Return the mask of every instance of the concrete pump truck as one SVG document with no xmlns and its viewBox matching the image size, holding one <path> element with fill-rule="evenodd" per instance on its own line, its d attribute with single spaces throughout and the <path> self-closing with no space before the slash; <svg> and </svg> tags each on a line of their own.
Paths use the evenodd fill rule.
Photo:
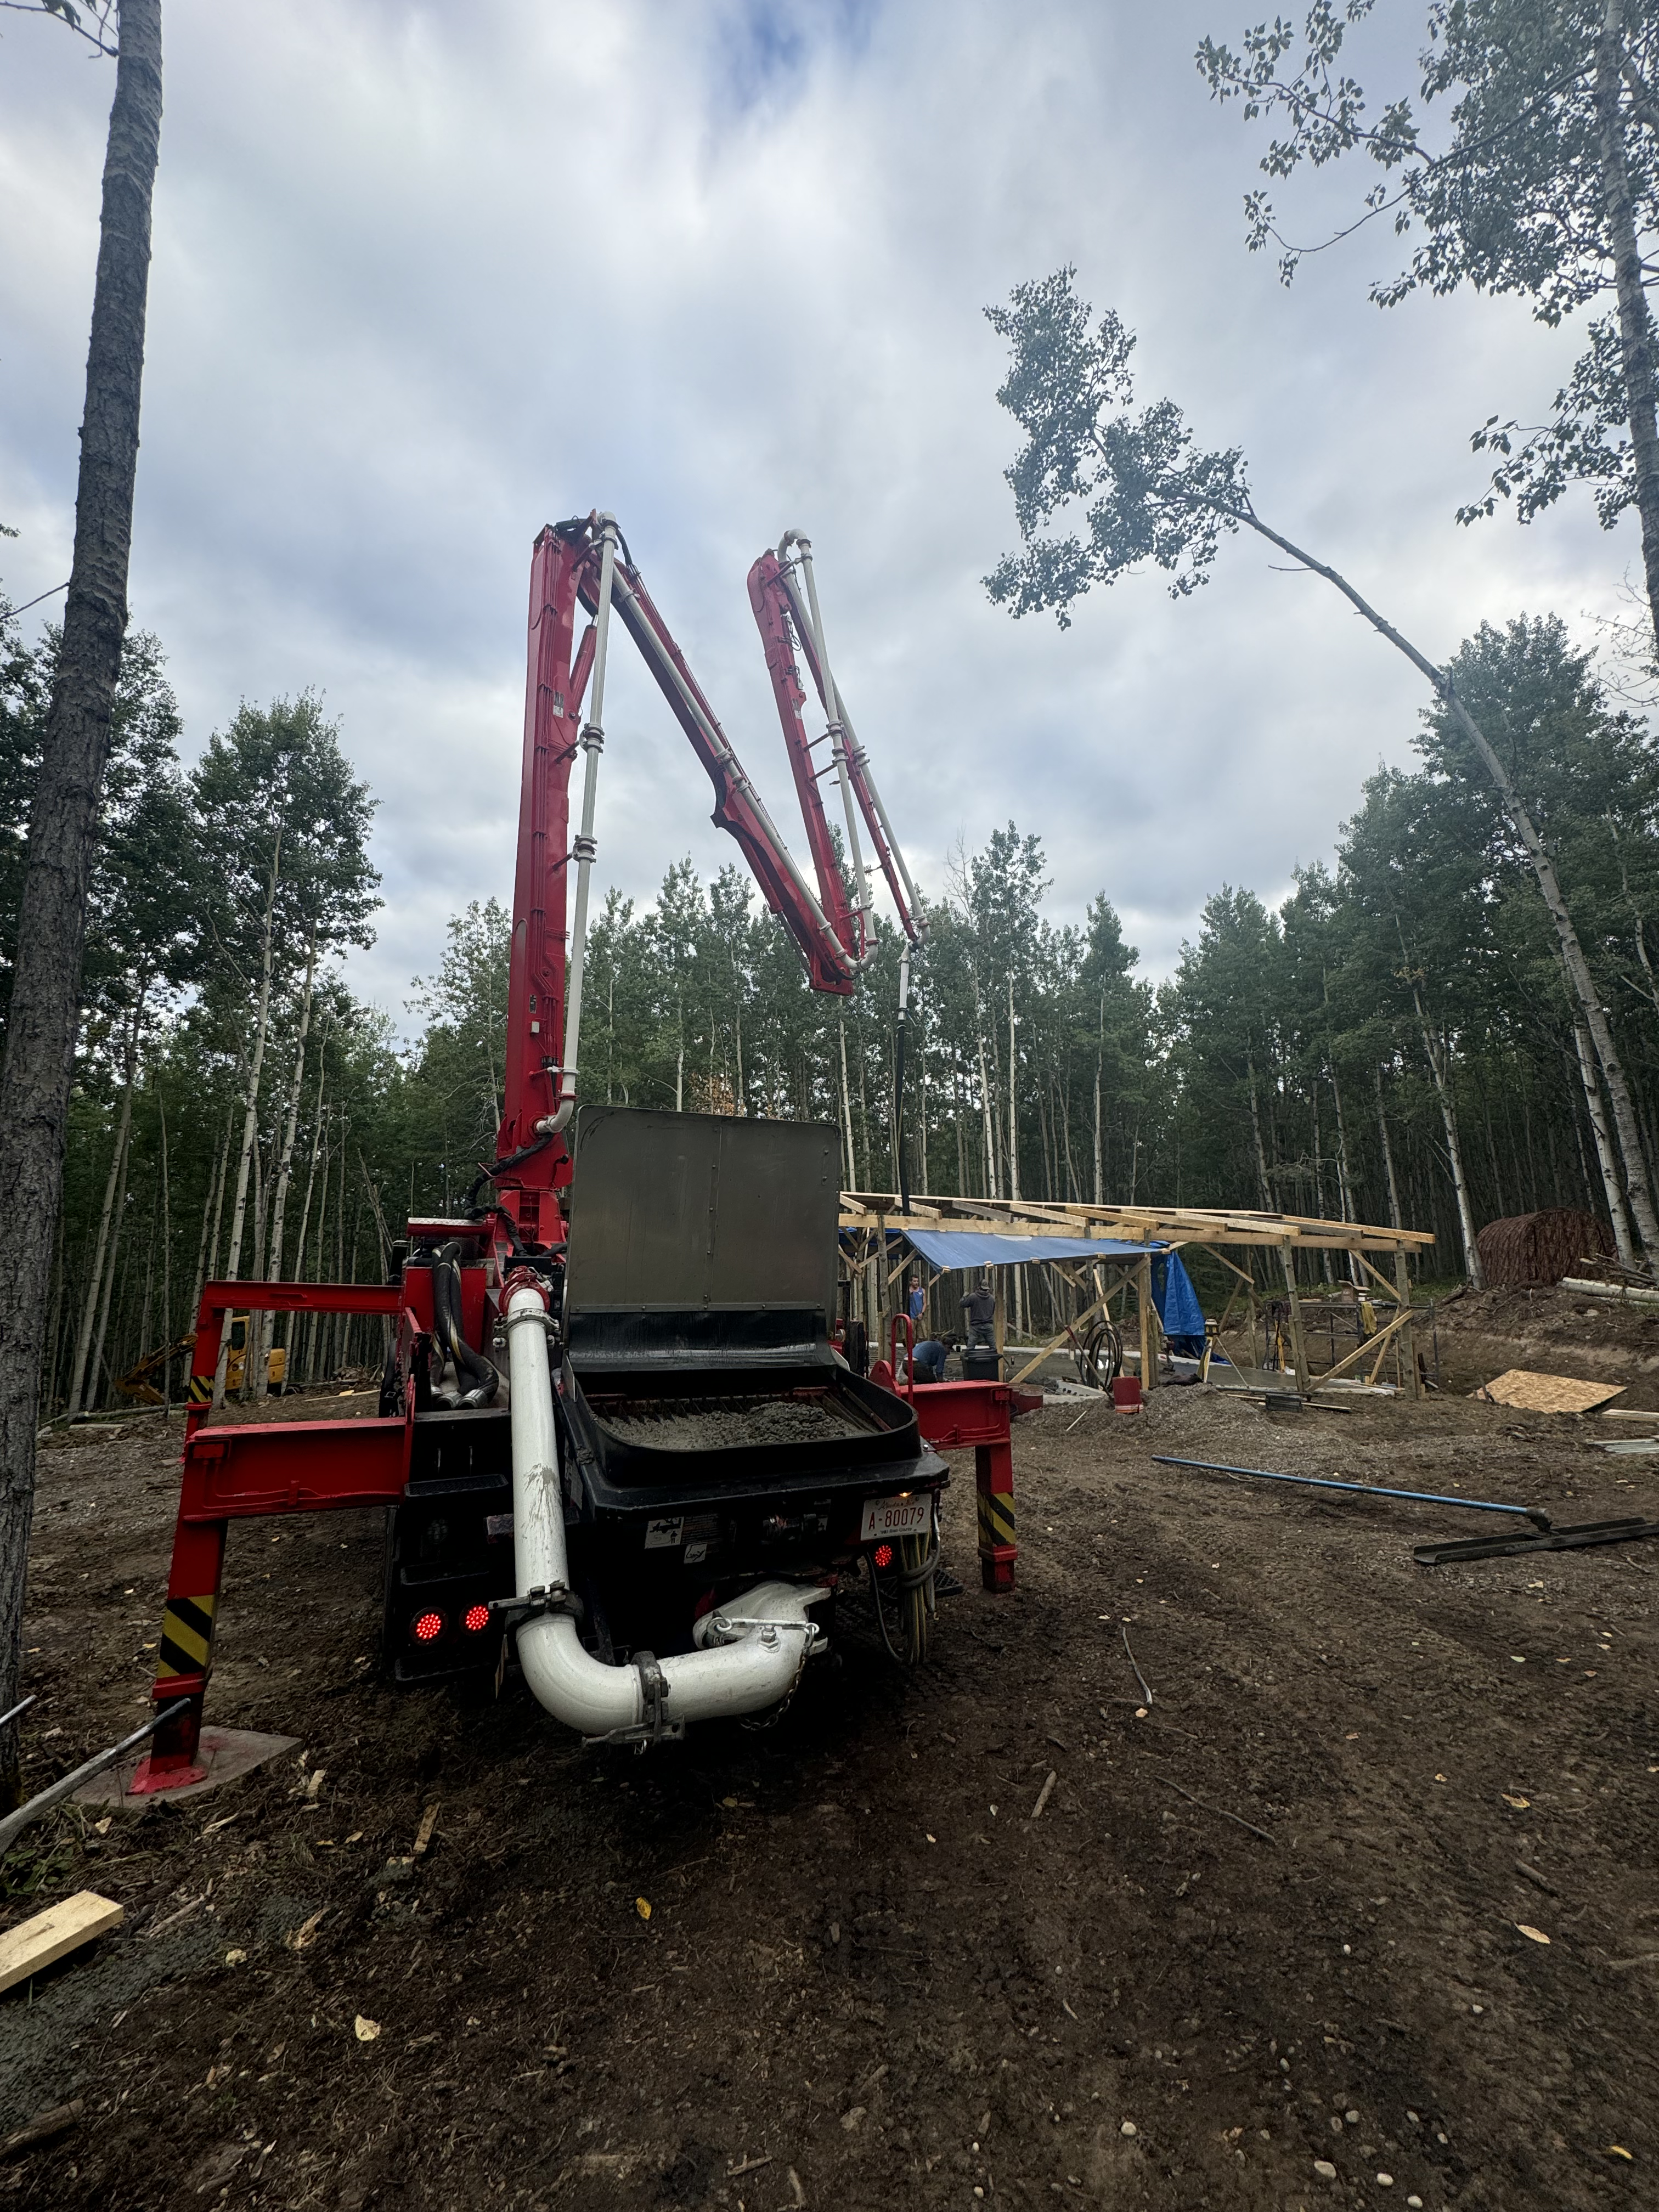
<svg viewBox="0 0 1659 2212">
<path fill-rule="evenodd" d="M 167 1716 L 131 1790 L 163 1790 L 203 1778 L 202 1717 L 218 1631 L 227 1530 L 236 1518 L 377 1505 L 387 1511 L 383 1661 L 401 1683 L 502 1670 L 509 1645 L 539 1704 L 588 1739 L 643 1745 L 682 1735 L 688 1721 L 777 1708 L 823 1648 L 836 1592 L 867 1573 L 884 1638 L 914 1661 L 925 1655 L 945 1463 L 923 1443 L 911 1403 L 854 1371 L 835 1348 L 841 1142 L 835 1126 L 621 1109 L 583 1099 L 579 1079 L 584 969 L 608 648 L 620 621 L 712 781 L 715 823 L 732 835 L 818 991 L 847 996 L 875 948 L 866 836 L 908 946 L 921 937 L 924 915 L 830 668 L 809 541 L 794 532 L 754 562 L 747 580 L 808 837 L 812 880 L 793 860 L 648 593 L 612 517 L 597 513 L 544 528 L 534 544 L 502 1115 L 495 1146 L 456 1218 L 411 1218 L 385 1284 L 209 1283 L 198 1316 L 178 1518 L 153 1698 Z M 213 1420 L 213 1383 L 228 1316 L 283 1311 L 382 1316 L 389 1349 L 377 1415 L 343 1420 Z M 846 866 L 836 854 L 820 791 L 833 778 L 845 816 Z M 823 713 L 822 731 L 808 734 L 802 661 Z M 571 834 L 569 780 L 583 757 L 579 827 Z"/>
</svg>

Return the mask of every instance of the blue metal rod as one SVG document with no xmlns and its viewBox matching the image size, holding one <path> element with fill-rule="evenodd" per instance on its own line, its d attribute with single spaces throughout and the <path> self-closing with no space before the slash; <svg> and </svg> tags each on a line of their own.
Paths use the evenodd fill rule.
<svg viewBox="0 0 1659 2212">
<path fill-rule="evenodd" d="M 1428 1503 L 1522 1516 L 1547 1531 L 1552 1527 L 1547 1516 L 1536 1510 L 1516 1505 L 1342 1481 L 1333 1479 L 1300 1477 L 1263 1470 L 1155 1454 L 1155 1462 L 1306 1486 L 1322 1487 L 1370 1496 Z"/>
</svg>

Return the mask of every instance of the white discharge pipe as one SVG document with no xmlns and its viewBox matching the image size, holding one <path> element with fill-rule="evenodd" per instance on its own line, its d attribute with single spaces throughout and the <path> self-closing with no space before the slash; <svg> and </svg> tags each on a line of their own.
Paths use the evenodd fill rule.
<svg viewBox="0 0 1659 2212">
<path fill-rule="evenodd" d="M 575 1106 L 591 869 L 597 852 L 594 828 L 599 754 L 604 747 L 603 712 L 614 565 L 618 534 L 613 516 L 601 516 L 601 573 L 596 614 L 595 651 L 591 680 L 590 714 L 580 738 L 586 757 L 581 827 L 572 845 L 577 865 L 577 881 L 567 985 L 566 1027 L 558 1096 L 555 1113 L 538 1124 L 540 1133 L 556 1134 L 570 1122 Z"/>
<path fill-rule="evenodd" d="M 854 873 L 861 933 L 867 927 L 871 904 L 857 824 L 857 813 L 848 771 L 847 737 L 839 695 L 830 666 L 816 584 L 810 538 L 793 529 L 786 532 L 779 551 L 793 544 L 798 548 L 799 562 L 805 583 L 815 650 L 823 685 L 826 713 L 826 732 L 830 738 L 832 760 L 839 781 L 847 828 L 848 854 Z"/>
<path fill-rule="evenodd" d="M 826 1586 L 768 1581 L 703 1617 L 696 1632 L 698 1651 L 653 1659 L 642 1655 L 627 1665 L 606 1664 L 585 1650 L 569 1611 L 546 1611 L 522 1621 L 517 1638 L 520 1665 L 533 1695 L 556 1719 L 589 1736 L 678 1733 L 686 1721 L 756 1712 L 778 1703 L 793 1690 L 807 1659 L 827 1642 L 807 1610 L 832 1595 Z M 509 1297 L 507 1308 L 516 1587 L 521 1601 L 544 1594 L 556 1601 L 568 1589 L 568 1570 L 546 1330 L 547 1297 L 538 1286 L 523 1283 Z"/>
</svg>

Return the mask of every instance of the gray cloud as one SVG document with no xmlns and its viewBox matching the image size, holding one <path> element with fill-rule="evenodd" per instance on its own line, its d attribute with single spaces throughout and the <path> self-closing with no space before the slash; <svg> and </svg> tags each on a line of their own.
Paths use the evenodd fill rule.
<svg viewBox="0 0 1659 2212">
<path fill-rule="evenodd" d="M 940 890 L 949 847 L 1012 817 L 1044 837 L 1061 914 L 1104 889 L 1157 974 L 1223 879 L 1274 895 L 1323 854 L 1378 757 L 1405 758 L 1423 696 L 1418 679 L 1313 580 L 1276 573 L 1256 545 L 1230 545 L 1208 589 L 1181 605 L 1139 578 L 1087 605 L 1069 634 L 992 609 L 979 580 L 1011 541 L 1012 423 L 994 404 L 1002 353 L 980 309 L 1063 261 L 1139 331 L 1141 392 L 1177 396 L 1206 442 L 1243 444 L 1266 515 L 1345 569 L 1428 652 L 1445 656 L 1482 617 L 1612 608 L 1635 541 L 1574 504 L 1526 532 L 1503 520 L 1461 532 L 1450 514 L 1481 477 L 1467 433 L 1490 411 L 1540 408 L 1575 349 L 1510 303 L 1416 301 L 1383 316 L 1364 296 L 1395 251 L 1381 233 L 1310 263 L 1290 294 L 1243 246 L 1239 207 L 1258 149 L 1237 115 L 1212 109 L 1189 59 L 1202 31 L 1236 32 L 1240 0 L 753 5 L 307 0 L 266 10 L 172 0 L 132 602 L 135 619 L 161 634 L 196 743 L 246 697 L 319 688 L 382 801 L 375 840 L 388 905 L 354 981 L 395 1011 L 467 897 L 510 894 L 528 546 L 544 520 L 609 506 L 746 761 L 782 812 L 787 777 L 743 582 L 749 560 L 788 524 L 811 531 L 840 675 L 921 878 Z M 7 588 L 21 601 L 66 574 L 108 70 L 85 64 L 56 26 L 11 19 L 0 47 L 0 513 L 26 532 L 5 549 Z M 709 868 L 733 854 L 708 824 L 707 785 L 641 673 L 622 659 L 612 683 L 598 878 L 642 899 L 682 852 Z M 1358 183 L 1336 175 L 1297 208 L 1310 231 Z"/>
</svg>

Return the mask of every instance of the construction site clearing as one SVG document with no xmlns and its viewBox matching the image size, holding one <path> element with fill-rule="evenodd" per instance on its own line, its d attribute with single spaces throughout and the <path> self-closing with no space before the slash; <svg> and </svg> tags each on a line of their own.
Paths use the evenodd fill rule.
<svg viewBox="0 0 1659 2212">
<path fill-rule="evenodd" d="M 1655 1314 L 1557 1290 L 1463 1294 L 1437 1310 L 1438 1389 L 1287 1411 L 1213 1383 L 1152 1390 L 1139 1414 L 1061 1391 L 1013 1426 L 1020 1563 L 1012 1594 L 978 1587 L 971 1462 L 952 1455 L 942 1553 L 964 1589 L 940 1601 L 929 1664 L 902 1673 L 853 1606 L 774 1725 L 708 1723 L 646 1756 L 582 1747 L 518 1681 L 398 1692 L 378 1669 L 384 1513 L 336 1510 L 232 1528 L 209 1720 L 291 1738 L 278 1756 L 204 1795 L 64 1805 L 25 1832 L 3 1863 L 5 1928 L 85 1891 L 117 1902 L 121 1923 L 0 1998 L 0 2191 L 20 2206 L 617 2207 L 972 2206 L 1072 2201 L 1114 2207 L 1585 2207 L 1651 2199 L 1659 1907 L 1654 1891 L 1656 1546 L 1641 1544 L 1423 1569 L 1413 1547 L 1477 1532 L 1458 1509 L 1291 1488 L 1159 1464 L 1167 1456 L 1498 1501 L 1584 1521 L 1653 1510 L 1659 1338 Z M 148 1416 L 55 1436 L 43 1449 L 27 1625 L 26 1784 L 37 1788 L 131 1728 L 148 1709 L 178 1487 L 178 1425 Z M 1623 1385 L 1611 1407 L 1583 1415 L 1518 1412 L 1468 1394 L 1513 1368 Z M 284 1399 L 283 1419 L 374 1415 L 374 1383 L 344 1377 L 327 1399 Z"/>
</svg>

